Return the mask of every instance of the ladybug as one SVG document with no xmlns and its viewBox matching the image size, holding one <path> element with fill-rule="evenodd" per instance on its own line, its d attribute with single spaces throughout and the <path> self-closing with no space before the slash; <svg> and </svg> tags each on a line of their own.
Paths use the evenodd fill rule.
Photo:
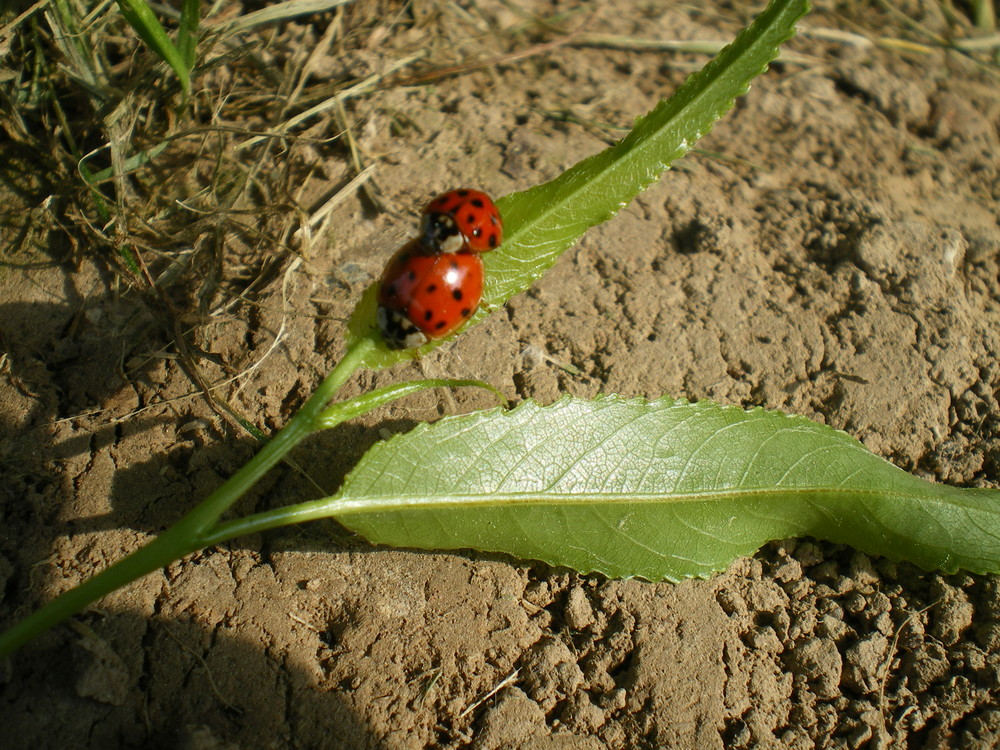
<svg viewBox="0 0 1000 750">
<path fill-rule="evenodd" d="M 465 248 L 475 253 L 486 252 L 499 246 L 503 238 L 502 222 L 498 209 L 486 193 L 471 189 L 457 189 L 445 193 L 433 199 L 424 209 L 418 238 L 425 251 L 431 253 L 456 252 Z"/>
<path fill-rule="evenodd" d="M 390 260 L 381 278 L 378 294 L 377 322 L 383 339 L 388 347 L 395 350 L 418 347 L 430 340 L 442 338 L 452 333 L 475 313 L 481 297 L 484 281 L 484 266 L 480 257 L 467 249 L 452 253 L 426 254 L 417 239 L 403 246 Z"/>
</svg>

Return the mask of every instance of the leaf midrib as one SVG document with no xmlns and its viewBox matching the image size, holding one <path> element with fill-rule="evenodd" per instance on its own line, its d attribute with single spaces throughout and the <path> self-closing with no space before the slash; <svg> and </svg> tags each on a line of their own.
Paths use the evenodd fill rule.
<svg viewBox="0 0 1000 750">
<path fill-rule="evenodd" d="M 383 497 L 369 496 L 335 499 L 334 515 L 398 510 L 412 510 L 415 506 L 426 509 L 476 508 L 524 505 L 591 505 L 596 503 L 618 505 L 643 504 L 669 504 L 685 502 L 719 502 L 752 498 L 808 496 L 812 505 L 820 497 L 832 495 L 859 500 L 870 499 L 882 502 L 889 498 L 905 501 L 916 501 L 945 505 L 964 507 L 961 496 L 945 498 L 933 490 L 925 493 L 885 491 L 877 489 L 843 488 L 819 486 L 776 487 L 706 492 L 644 494 L 622 493 L 547 493 L 543 491 L 528 493 L 500 493 L 492 492 L 453 494 L 428 496 L 420 495 Z"/>
</svg>

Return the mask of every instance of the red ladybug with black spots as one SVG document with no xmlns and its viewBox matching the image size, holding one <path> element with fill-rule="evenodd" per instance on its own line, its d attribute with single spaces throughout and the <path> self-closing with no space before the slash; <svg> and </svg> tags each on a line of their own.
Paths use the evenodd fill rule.
<svg viewBox="0 0 1000 750">
<path fill-rule="evenodd" d="M 445 253 L 456 252 L 464 248 L 474 253 L 488 252 L 499 246 L 503 239 L 503 229 L 500 213 L 491 198 L 482 191 L 464 188 L 449 191 L 433 199 L 423 210 L 418 239 L 423 249 L 429 253 Z"/>
<path fill-rule="evenodd" d="M 466 248 L 455 252 L 426 254 L 420 240 L 413 240 L 402 247 L 390 260 L 381 278 L 378 294 L 377 323 L 383 339 L 390 349 L 418 348 L 429 340 L 442 338 L 452 333 L 475 313 L 482 295 L 484 280 L 484 269 L 481 257 Z"/>
</svg>

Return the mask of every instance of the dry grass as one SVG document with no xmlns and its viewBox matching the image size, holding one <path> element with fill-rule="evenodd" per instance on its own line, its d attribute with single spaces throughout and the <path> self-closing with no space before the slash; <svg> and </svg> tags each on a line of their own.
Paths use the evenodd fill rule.
<svg viewBox="0 0 1000 750">
<path fill-rule="evenodd" d="M 368 4 L 355 10 L 333 0 L 331 12 L 317 14 L 317 1 L 283 3 L 240 17 L 222 14 L 203 19 L 192 98 L 182 107 L 175 75 L 143 45 L 109 1 L 89 11 L 81 0 L 37 2 L 19 15 L 0 17 L 0 59 L 6 72 L 0 76 L 0 176 L 9 193 L 2 215 L 5 265 L 93 262 L 109 271 L 117 292 L 139 300 L 189 376 L 217 411 L 251 427 L 221 400 L 201 369 L 208 355 L 199 348 L 200 327 L 256 300 L 282 278 L 287 265 L 322 236 L 322 220 L 342 189 L 364 189 L 372 201 L 378 200 L 365 155 L 356 147 L 349 101 L 378 89 L 394 71 L 404 68 L 423 55 L 401 49 L 397 63 L 357 75 L 358 53 L 405 18 L 401 4 Z M 340 156 L 355 173 L 332 185 L 315 165 L 320 159 Z M 306 23 L 282 24 L 284 15 L 310 12 Z"/>
</svg>

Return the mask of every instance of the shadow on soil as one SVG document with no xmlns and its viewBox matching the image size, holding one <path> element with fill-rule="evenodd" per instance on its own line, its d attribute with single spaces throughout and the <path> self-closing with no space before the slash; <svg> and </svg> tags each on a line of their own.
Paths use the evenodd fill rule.
<svg viewBox="0 0 1000 750">
<path fill-rule="evenodd" d="M 152 621 L 130 614 L 89 614 L 79 619 L 74 632 L 63 625 L 12 657 L 7 688 L 0 697 L 10 721 L 6 722 L 4 746 L 11 750 L 66 747 L 67 738 L 79 738 L 79 747 L 134 748 L 258 747 L 373 748 L 368 732 L 345 703 L 342 686 L 325 682 L 329 666 L 317 634 L 317 659 L 310 665 L 293 665 L 285 654 L 270 654 L 230 634 L 225 628 L 212 628 L 194 623 Z"/>
<path fill-rule="evenodd" d="M 79 296 L 77 308 L 51 302 L 0 305 L 0 354 L 5 354 L 5 397 L 0 415 L 0 573 L 4 625 L 28 613 L 26 592 L 47 590 L 46 579 L 57 581 L 79 567 L 101 569 L 117 558 L 84 542 L 94 532 L 129 529 L 151 535 L 161 532 L 218 487 L 256 451 L 258 443 L 248 436 L 227 439 L 208 429 L 154 450 L 173 429 L 174 418 L 134 416 L 123 422 L 106 421 L 92 431 L 81 428 L 94 404 L 103 404 L 124 391 L 121 366 L 132 354 L 161 348 L 161 334 L 139 305 L 119 305 L 111 314 L 103 302 L 92 307 Z M 316 641 L 315 660 L 303 665 L 239 637 L 223 622 L 184 621 L 93 609 L 46 634 L 14 655 L 0 675 L 0 704 L 8 721 L 2 746 L 13 748 L 67 747 L 66 738 L 79 737 L 79 747 L 134 747 L 138 748 L 294 746 L 324 748 L 378 748 L 342 697 L 349 687 L 333 683 L 328 675 L 333 656 L 321 628 L 306 635 Z M 280 464 L 237 504 L 230 516 L 331 495 L 357 460 L 379 437 L 376 428 L 344 425 L 313 436 L 291 456 L 302 472 Z M 337 539 L 334 523 L 282 536 L 277 543 L 286 549 L 337 549 L 341 542 L 366 546 L 346 534 Z M 76 513 L 80 476 L 94 476 L 94 464 L 107 462 L 105 514 Z M 119 470 L 110 452 L 126 438 L 150 444 L 152 457 Z M 274 538 L 267 535 L 232 541 L 232 547 L 266 551 Z M 393 432 L 411 429 L 413 421 L 380 424 Z M 129 371 L 130 380 L 141 380 L 149 374 L 142 366 Z M 66 549 L 79 547 L 77 559 L 64 560 Z"/>
</svg>

